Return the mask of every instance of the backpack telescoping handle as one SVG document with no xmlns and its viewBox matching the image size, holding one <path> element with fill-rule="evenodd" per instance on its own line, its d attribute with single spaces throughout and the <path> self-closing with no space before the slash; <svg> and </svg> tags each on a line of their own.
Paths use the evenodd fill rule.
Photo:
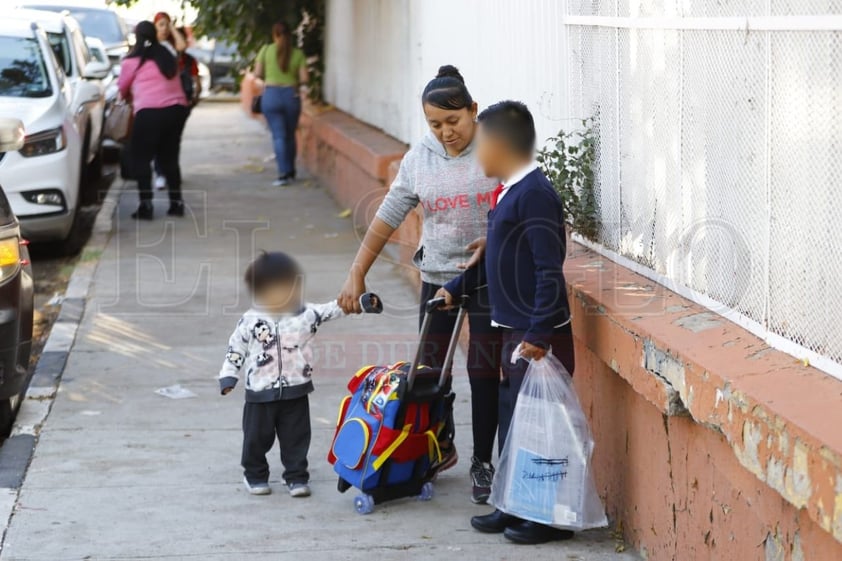
<svg viewBox="0 0 842 561">
<path fill-rule="evenodd" d="M 407 377 L 407 390 L 412 389 L 417 371 L 421 363 L 428 336 L 433 314 L 446 312 L 442 307 L 445 303 L 445 298 L 436 298 L 425 302 L 425 313 L 420 332 L 420 339 L 417 351 Z M 444 362 L 439 379 L 439 386 L 443 385 L 452 370 L 453 359 L 470 300 L 468 296 L 462 296 L 459 306 L 455 323 L 450 338 Z"/>
</svg>

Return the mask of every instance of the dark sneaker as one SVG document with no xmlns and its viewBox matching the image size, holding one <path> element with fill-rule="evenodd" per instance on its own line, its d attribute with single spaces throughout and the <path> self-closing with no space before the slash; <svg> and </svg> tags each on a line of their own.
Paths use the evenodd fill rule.
<svg viewBox="0 0 842 561">
<path fill-rule="evenodd" d="M 300 483 L 292 483 L 288 485 L 289 492 L 290 496 L 297 498 L 309 497 L 312 493 L 308 484 L 299 482 Z"/>
<path fill-rule="evenodd" d="M 470 474 L 472 482 L 472 495 L 471 499 L 474 504 L 486 504 L 490 496 L 492 482 L 494 474 L 494 468 L 492 464 L 488 462 L 482 462 L 475 457 L 472 457 L 471 462 Z"/>
<path fill-rule="evenodd" d="M 430 467 L 430 472 L 436 475 L 441 472 L 454 467 L 458 461 L 458 453 L 455 446 L 452 441 L 448 444 L 440 443 L 441 455 L 441 460 L 432 464 Z"/>
</svg>

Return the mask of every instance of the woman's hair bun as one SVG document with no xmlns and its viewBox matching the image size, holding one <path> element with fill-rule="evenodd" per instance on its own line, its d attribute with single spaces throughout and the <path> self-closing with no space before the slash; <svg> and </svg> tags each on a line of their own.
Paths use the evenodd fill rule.
<svg viewBox="0 0 842 561">
<path fill-rule="evenodd" d="M 456 67 L 451 65 L 444 65 L 439 68 L 437 73 L 436 78 L 442 78 L 449 77 L 457 79 L 464 84 L 464 78 Z"/>
</svg>

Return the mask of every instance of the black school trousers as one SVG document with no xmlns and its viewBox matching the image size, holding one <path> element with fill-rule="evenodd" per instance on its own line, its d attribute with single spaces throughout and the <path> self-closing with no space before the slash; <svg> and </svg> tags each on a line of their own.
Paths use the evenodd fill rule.
<svg viewBox="0 0 842 561">
<path fill-rule="evenodd" d="M 308 463 L 307 457 L 311 439 L 311 428 L 308 395 L 299 398 L 267 402 L 246 402 L 243 411 L 243 444 L 241 461 L 245 477 L 251 483 L 261 483 L 269 481 L 269 465 L 265 456 L 272 448 L 277 437 L 280 448 L 280 458 L 284 467 L 283 478 L 287 484 L 309 482 Z"/>
<path fill-rule="evenodd" d="M 131 139 L 131 146 L 134 177 L 137 181 L 140 201 L 151 201 L 153 197 L 151 161 L 156 160 L 167 182 L 171 202 L 182 201 L 181 184 L 182 180 L 179 161 L 181 140 L 189 109 L 182 105 L 174 105 L 170 107 L 142 109 L 135 115 Z"/>
<path fill-rule="evenodd" d="M 517 398 L 529 364 L 528 360 L 522 359 L 512 364 L 510 359 L 514 350 L 523 339 L 524 332 L 510 329 L 502 329 L 502 352 L 501 361 L 503 378 L 499 385 L 499 420 L 498 449 L 502 451 L 510 426 Z M 574 345 L 571 324 L 567 324 L 556 329 L 548 341 L 553 353 L 572 376 L 575 368 L 575 360 Z"/>
<path fill-rule="evenodd" d="M 470 335 L 467 362 L 467 370 L 471 391 L 473 454 L 481 462 L 492 462 L 493 447 L 498 425 L 498 388 L 500 381 L 501 331 L 491 325 L 491 311 L 487 288 L 481 288 L 471 295 L 468 317 Z M 455 325 L 456 309 L 446 312 L 437 312 L 433 317 L 423 356 L 423 364 L 439 368 L 443 365 L 449 340 Z M 426 282 L 422 284 L 421 296 L 420 321 L 424 320 L 426 302 L 434 297 L 440 286 Z M 449 429 L 452 437 L 454 431 L 452 425 Z"/>
</svg>

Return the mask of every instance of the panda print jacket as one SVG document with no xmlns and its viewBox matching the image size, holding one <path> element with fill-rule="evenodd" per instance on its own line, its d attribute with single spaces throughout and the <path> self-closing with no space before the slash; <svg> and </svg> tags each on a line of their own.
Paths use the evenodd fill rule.
<svg viewBox="0 0 842 561">
<path fill-rule="evenodd" d="M 322 323 L 345 315 L 335 301 L 324 304 L 306 304 L 298 313 L 274 315 L 254 308 L 244 314 L 230 338 L 224 363 L 219 374 L 220 391 L 234 387 L 244 372 L 246 402 L 267 402 L 299 398 L 313 391 L 310 344 Z"/>
</svg>

